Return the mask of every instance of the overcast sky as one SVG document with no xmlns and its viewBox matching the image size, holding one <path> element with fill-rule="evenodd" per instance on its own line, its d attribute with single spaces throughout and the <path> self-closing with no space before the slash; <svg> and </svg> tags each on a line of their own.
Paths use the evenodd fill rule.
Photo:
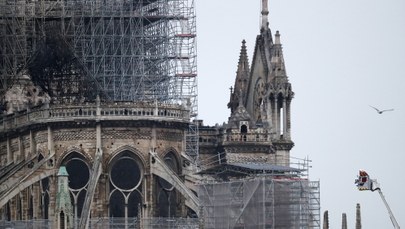
<svg viewBox="0 0 405 229">
<path fill-rule="evenodd" d="M 393 228 L 388 213 L 377 192 L 359 192 L 353 184 L 359 169 L 364 169 L 381 184 L 382 190 L 399 224 L 405 227 L 405 150 L 403 145 L 405 136 L 405 0 L 317 0 L 269 0 L 269 19 L 272 32 L 280 31 L 287 71 L 295 96 L 292 102 L 292 136 L 295 146 L 292 151 L 292 156 L 303 158 L 307 156 L 312 160 L 311 179 L 321 181 L 321 218 L 324 211 L 329 210 L 330 224 L 331 228 L 341 228 L 341 213 L 347 213 L 349 228 L 355 228 L 355 213 L 356 203 L 361 203 L 363 228 Z M 229 99 L 229 87 L 233 87 L 242 38 L 246 39 L 249 57 L 251 62 L 256 36 L 259 32 L 260 12 L 260 0 L 195 0 L 197 13 L 199 104 L 199 117 L 206 124 L 212 125 L 226 121 L 230 113 L 226 106 Z M 394 111 L 378 114 L 369 105 L 383 109 L 394 108 Z"/>
</svg>

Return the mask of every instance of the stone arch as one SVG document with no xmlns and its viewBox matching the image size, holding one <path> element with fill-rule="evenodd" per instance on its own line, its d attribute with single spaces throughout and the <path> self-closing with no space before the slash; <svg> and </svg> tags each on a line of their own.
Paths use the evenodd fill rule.
<svg viewBox="0 0 405 229">
<path fill-rule="evenodd" d="M 243 134 L 247 134 L 248 132 L 248 126 L 246 124 L 242 124 L 240 127 L 240 133 Z"/>
<path fill-rule="evenodd" d="M 268 96 L 268 97 L 270 100 L 274 100 L 275 97 L 274 92 L 270 92 Z"/>
<path fill-rule="evenodd" d="M 114 152 L 108 159 L 108 163 L 106 163 L 109 182 L 109 192 L 108 196 L 110 205 L 109 206 L 109 217 L 125 217 L 124 212 L 128 212 L 128 217 L 136 217 L 138 214 L 139 205 L 142 205 L 143 196 L 142 191 L 143 184 L 145 181 L 145 176 L 144 178 L 146 164 L 141 154 L 135 148 L 128 146 L 124 146 Z"/>
<path fill-rule="evenodd" d="M 284 92 L 283 88 L 279 88 L 277 91 L 277 98 L 281 98 L 279 97 L 284 98 L 285 94 L 285 90 Z"/>
<path fill-rule="evenodd" d="M 131 192 L 139 187 L 144 178 L 143 178 L 145 171 L 145 166 L 140 159 L 138 155 L 133 152 L 128 150 L 125 150 L 120 152 L 113 157 L 111 159 L 108 164 L 108 171 L 110 179 L 110 183 L 115 187 L 112 188 L 127 192 Z M 131 180 L 137 181 L 134 183 L 130 184 Z M 118 181 L 122 184 L 117 184 Z"/>
<path fill-rule="evenodd" d="M 181 201 L 180 197 L 180 193 L 175 189 L 173 184 L 160 177 L 156 177 L 155 183 L 156 187 L 155 196 L 156 196 L 157 216 L 160 217 L 174 217 L 178 216 L 179 208 L 178 210 L 179 202 Z M 161 153 L 161 157 L 164 163 L 170 168 L 178 175 L 182 172 L 181 160 L 181 156 L 176 149 L 170 147 Z"/>
<path fill-rule="evenodd" d="M 76 146 L 69 146 L 69 148 L 60 155 L 56 164 L 58 169 L 61 165 L 61 164 L 68 155 L 75 152 L 80 154 L 84 157 L 87 162 L 88 163 L 92 161 L 93 161 L 93 157 L 87 152 L 80 148 Z"/>
<path fill-rule="evenodd" d="M 74 212 L 73 213 L 74 220 L 77 220 L 81 215 L 88 186 L 90 181 L 92 163 L 91 165 L 92 158 L 89 154 L 78 148 L 78 147 L 73 146 L 66 150 L 63 154 L 59 159 L 58 164 L 58 168 L 63 165 L 66 166 L 66 169 L 69 175 L 69 191 Z"/>
<path fill-rule="evenodd" d="M 145 157 L 139 150 L 132 146 L 128 145 L 123 145 L 125 146 L 121 146 L 117 149 L 112 152 L 105 160 L 106 163 L 104 163 L 106 167 L 104 168 L 107 169 L 109 165 L 116 156 L 125 151 L 129 151 L 136 155 L 140 160 L 142 163 L 143 168 L 146 169 L 148 164 L 146 160 L 145 161 Z"/>
<path fill-rule="evenodd" d="M 181 166 L 182 162 L 181 155 L 175 148 L 171 147 L 170 147 L 166 149 L 161 153 L 160 157 L 164 159 L 166 155 L 169 155 L 167 154 L 172 153 L 176 160 L 177 165 L 179 169 L 180 170 L 175 172 L 180 173 L 182 172 L 180 164 Z"/>
<path fill-rule="evenodd" d="M 282 91 L 280 91 L 278 92 L 276 97 L 277 97 L 278 102 L 282 104 L 283 103 L 281 103 L 284 98 L 284 95 Z"/>
</svg>

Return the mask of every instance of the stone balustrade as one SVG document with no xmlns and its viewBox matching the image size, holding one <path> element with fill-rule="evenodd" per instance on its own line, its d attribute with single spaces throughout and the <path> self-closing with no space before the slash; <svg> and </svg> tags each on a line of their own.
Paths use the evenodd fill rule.
<svg viewBox="0 0 405 229">
<path fill-rule="evenodd" d="M 103 120 L 155 120 L 168 121 L 183 122 L 187 123 L 190 122 L 190 113 L 184 106 L 169 104 L 143 103 L 137 103 L 124 102 L 120 103 L 108 103 L 97 105 L 95 103 L 91 104 L 71 105 L 55 105 L 45 106 L 27 111 L 23 111 L 8 115 L 4 115 L 0 117 L 0 133 L 5 132 L 9 130 L 18 128 L 37 123 L 45 123 L 71 121 L 80 120 L 96 120 L 94 121 Z"/>
<path fill-rule="evenodd" d="M 246 133 L 242 134 L 238 133 L 226 133 L 224 137 L 225 142 L 269 142 L 270 140 L 270 134 L 268 133 Z"/>
</svg>

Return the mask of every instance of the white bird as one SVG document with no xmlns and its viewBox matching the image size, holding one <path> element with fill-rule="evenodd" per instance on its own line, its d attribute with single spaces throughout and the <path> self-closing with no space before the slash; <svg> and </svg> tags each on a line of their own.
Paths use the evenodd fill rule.
<svg viewBox="0 0 405 229">
<path fill-rule="evenodd" d="M 379 110 L 379 109 L 370 105 L 369 106 L 376 110 L 378 114 L 382 114 L 384 112 L 389 111 L 393 111 L 394 109 Z"/>
</svg>

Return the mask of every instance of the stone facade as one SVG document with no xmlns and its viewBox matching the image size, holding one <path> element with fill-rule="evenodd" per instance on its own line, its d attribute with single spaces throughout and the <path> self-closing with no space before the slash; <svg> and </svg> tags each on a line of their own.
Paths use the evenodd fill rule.
<svg viewBox="0 0 405 229">
<path fill-rule="evenodd" d="M 42 99 L 36 108 L 25 102 L 17 103 L 8 115 L 2 116 L 0 127 L 0 219 L 13 220 L 46 219 L 56 220 L 57 170 L 65 166 L 69 177 L 69 190 L 73 207 L 75 225 L 82 228 L 86 218 L 177 217 L 197 217 L 200 213 L 195 184 L 203 180 L 233 179 L 251 173 L 260 172 L 248 166 L 254 165 L 278 166 L 284 170 L 267 172 L 290 172 L 290 151 L 294 145 L 291 139 L 291 102 L 294 96 L 285 68 L 279 32 L 273 37 L 267 22 L 267 1 L 263 0 L 263 20 L 260 33 L 257 37 L 252 64 L 248 62 L 246 42 L 242 42 L 235 82 L 228 105 L 232 113 L 225 125 L 205 126 L 202 121 L 196 121 L 199 135 L 199 159 L 195 161 L 187 155 L 187 132 L 191 123 L 190 109 L 187 105 L 150 102 L 103 102 L 98 99 L 93 103 L 81 101 L 76 103 L 58 103 Z M 227 166 L 232 166 L 232 172 L 225 173 Z"/>
<path fill-rule="evenodd" d="M 178 177 L 182 176 L 183 165 L 185 160 L 181 155 L 185 150 L 185 135 L 188 128 L 188 110 L 182 106 L 140 103 L 110 104 L 101 103 L 70 106 L 51 105 L 47 108 L 43 107 L 3 118 L 0 132 L 1 140 L 2 187 L 0 191 L 1 205 L 1 218 L 10 220 L 49 219 L 54 218 L 56 191 L 56 173 L 61 166 L 65 166 L 69 174 L 71 196 L 73 197 L 74 215 L 79 219 L 91 180 L 97 151 L 102 151 L 100 173 L 91 205 L 90 215 L 100 217 L 136 217 L 140 215 L 147 217 L 185 217 L 193 211 L 187 209 L 184 197 L 169 184 L 151 172 L 152 152 L 174 170 Z"/>
</svg>

